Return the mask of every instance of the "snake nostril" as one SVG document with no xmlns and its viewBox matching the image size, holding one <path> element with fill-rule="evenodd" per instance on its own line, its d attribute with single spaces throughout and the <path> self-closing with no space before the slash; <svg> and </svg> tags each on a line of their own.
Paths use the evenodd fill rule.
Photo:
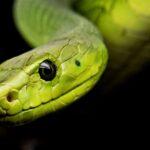
<svg viewBox="0 0 150 150">
<path fill-rule="evenodd" d="M 11 102 L 17 99 L 18 99 L 18 91 L 12 91 L 8 93 L 7 98 L 8 102 Z"/>
<path fill-rule="evenodd" d="M 7 99 L 10 103 L 12 101 L 12 97 L 9 93 L 7 96 Z"/>
</svg>

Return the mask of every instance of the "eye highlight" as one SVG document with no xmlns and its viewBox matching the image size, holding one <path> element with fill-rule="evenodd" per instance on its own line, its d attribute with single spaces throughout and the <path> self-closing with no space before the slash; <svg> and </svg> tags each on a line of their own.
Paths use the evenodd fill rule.
<svg viewBox="0 0 150 150">
<path fill-rule="evenodd" d="M 48 60 L 44 60 L 39 66 L 39 71 L 38 71 L 41 78 L 42 79 L 46 81 L 50 81 L 54 79 L 56 75 L 57 67 L 56 66 L 52 61 Z"/>
</svg>

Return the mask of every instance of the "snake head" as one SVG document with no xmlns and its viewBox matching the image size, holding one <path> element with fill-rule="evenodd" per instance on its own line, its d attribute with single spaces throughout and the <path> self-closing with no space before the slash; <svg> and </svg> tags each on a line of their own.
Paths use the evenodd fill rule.
<svg viewBox="0 0 150 150">
<path fill-rule="evenodd" d="M 75 40 L 60 40 L 49 43 L 48 45 L 40 47 L 21 55 L 7 61 L 1 64 L 0 69 L 0 121 L 17 125 L 25 123 L 36 119 L 64 107 L 78 99 L 90 90 L 94 85 L 99 78 L 103 71 L 105 67 L 107 60 L 107 52 L 105 46 L 99 41 L 93 43 L 96 43 L 95 45 Z"/>
</svg>

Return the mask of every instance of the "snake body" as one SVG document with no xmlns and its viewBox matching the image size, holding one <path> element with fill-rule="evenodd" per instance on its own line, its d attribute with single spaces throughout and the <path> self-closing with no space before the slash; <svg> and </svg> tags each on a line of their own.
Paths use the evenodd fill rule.
<svg viewBox="0 0 150 150">
<path fill-rule="evenodd" d="M 21 55 L 4 62 L 0 66 L 0 121 L 4 123 L 9 123 L 17 125 L 23 124 L 31 121 L 64 107 L 78 99 L 89 91 L 99 79 L 106 67 L 108 56 L 104 42 L 107 45 L 110 57 L 108 67 L 104 76 L 104 84 L 111 86 L 121 81 L 134 72 L 140 69 L 145 62 L 149 61 L 150 55 L 149 41 L 150 41 L 150 0 L 74 0 L 15 0 L 14 9 L 14 18 L 17 26 L 20 32 L 29 44 L 36 48 Z M 101 38 L 100 32 L 103 34 Z M 78 12 L 82 14 L 81 16 Z M 84 16 L 88 18 L 87 20 Z"/>
<path fill-rule="evenodd" d="M 103 85 L 105 85 L 107 90 L 109 87 L 110 89 L 124 81 L 137 72 L 146 64 L 150 63 L 150 1 L 148 0 L 90 0 L 78 0 L 77 8 L 83 15 L 88 17 L 91 21 L 95 23 L 101 32 L 109 51 L 109 61 L 107 69 L 104 75 L 104 81 Z"/>
</svg>

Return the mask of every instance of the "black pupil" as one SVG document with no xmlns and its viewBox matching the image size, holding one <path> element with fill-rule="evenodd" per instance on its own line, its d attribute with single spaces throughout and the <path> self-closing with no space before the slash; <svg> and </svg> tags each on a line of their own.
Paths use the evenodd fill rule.
<svg viewBox="0 0 150 150">
<path fill-rule="evenodd" d="M 52 61 L 48 60 L 45 60 L 40 64 L 39 69 L 39 74 L 42 79 L 46 81 L 50 81 L 54 79 L 56 75 L 56 70 L 57 70 L 56 66 Z"/>
</svg>

